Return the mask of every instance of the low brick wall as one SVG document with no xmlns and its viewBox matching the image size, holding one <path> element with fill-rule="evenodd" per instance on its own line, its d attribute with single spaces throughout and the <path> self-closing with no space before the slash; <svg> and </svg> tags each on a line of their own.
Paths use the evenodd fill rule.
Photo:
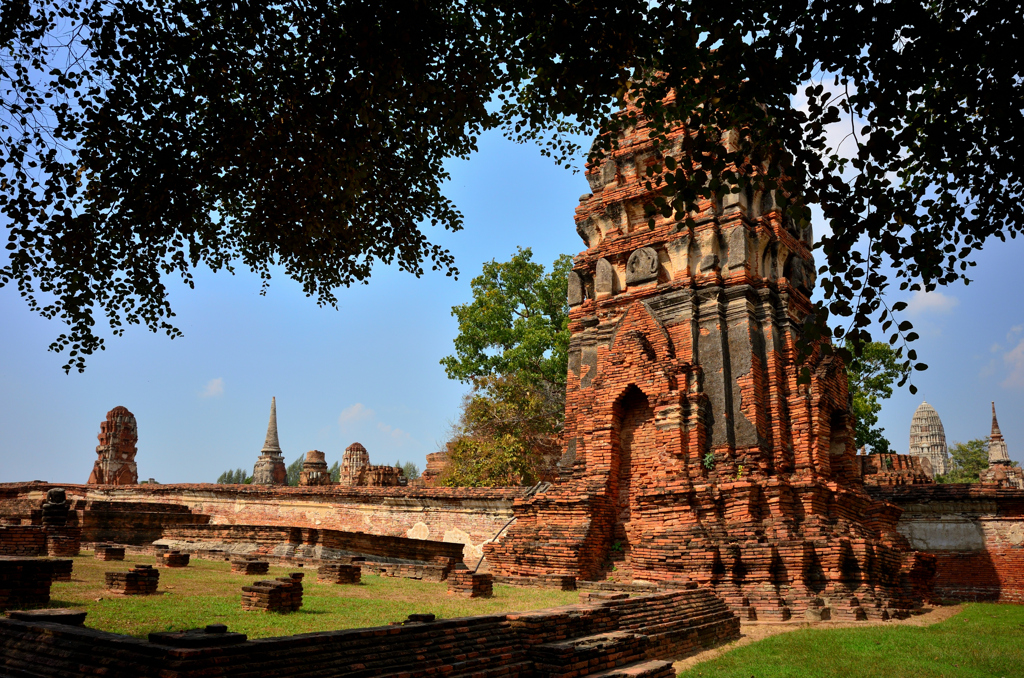
<svg viewBox="0 0 1024 678">
<path fill-rule="evenodd" d="M 167 528 L 159 543 L 183 551 L 216 547 L 234 555 L 241 554 L 307 558 L 328 560 L 345 556 L 360 556 L 382 562 L 403 563 L 420 563 L 447 560 L 461 562 L 463 551 L 462 544 L 321 529 L 252 525 L 201 525 Z"/>
<path fill-rule="evenodd" d="M 222 646 L 213 639 L 208 647 L 172 646 L 167 633 L 156 636 L 157 643 L 78 627 L 0 619 L 0 673 L 25 673 L 43 677 L 103 673 L 110 678 L 123 676 L 177 678 L 253 675 L 274 678 L 308 675 L 312 670 L 338 677 L 399 676 L 406 678 L 448 678 L 476 676 L 522 678 L 539 675 L 582 676 L 591 672 L 578 670 L 580 665 L 602 668 L 627 665 L 637 676 L 672 676 L 670 664 L 655 660 L 674 657 L 739 635 L 739 620 L 707 589 L 698 589 L 654 594 L 621 600 L 520 613 L 489 615 L 374 628 L 345 630 L 239 642 L 228 633 Z"/>
<path fill-rule="evenodd" d="M 108 541 L 130 544 L 147 544 L 159 538 L 161 528 L 201 523 L 282 526 L 295 526 L 456 543 L 464 546 L 464 561 L 473 565 L 482 555 L 482 544 L 493 538 L 512 516 L 512 502 L 525 494 L 527 488 L 426 488 L 392 487 L 370 488 L 330 486 L 310 487 L 275 487 L 210 484 L 194 484 L 122 486 L 62 485 L 85 531 L 83 541 Z M 0 516 L 27 517 L 40 506 L 51 483 L 0 483 Z M 126 509 L 121 516 L 114 516 L 119 507 Z"/>
<path fill-rule="evenodd" d="M 949 485 L 915 485 L 869 488 L 872 495 L 898 505 L 903 511 L 896 529 L 908 539 L 912 548 L 935 554 L 935 597 L 946 600 L 1024 603 L 1024 491 L 969 484 Z"/>
</svg>

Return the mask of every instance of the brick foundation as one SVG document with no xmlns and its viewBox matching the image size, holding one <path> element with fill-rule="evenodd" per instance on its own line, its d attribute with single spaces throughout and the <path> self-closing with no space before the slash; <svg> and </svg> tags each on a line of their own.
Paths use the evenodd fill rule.
<svg viewBox="0 0 1024 678">
<path fill-rule="evenodd" d="M 468 570 L 454 570 L 448 574 L 448 586 L 447 591 L 449 595 L 456 595 L 461 597 L 474 598 L 480 597 L 489 598 L 493 596 L 493 575 L 486 573 L 474 573 Z"/>
<path fill-rule="evenodd" d="M 241 605 L 243 609 L 249 611 L 281 612 L 282 613 L 296 611 L 302 606 L 303 589 L 302 584 L 303 573 L 292 573 L 287 577 L 270 580 L 257 581 L 251 586 L 242 587 Z"/>
<path fill-rule="evenodd" d="M 96 544 L 94 547 L 94 557 L 99 560 L 106 561 L 123 561 L 125 556 L 125 548 L 122 546 L 117 546 L 106 544 Z"/>
<path fill-rule="evenodd" d="M 46 534 L 47 554 L 52 557 L 74 557 L 80 555 L 82 531 L 78 527 L 60 527 L 46 526 L 44 529 Z"/>
<path fill-rule="evenodd" d="M 9 556 L 0 556 L 0 610 L 40 607 L 46 607 L 49 602 L 53 573 L 53 562 L 44 558 L 32 558 Z"/>
<path fill-rule="evenodd" d="M 52 571 L 52 581 L 68 582 L 72 581 L 73 565 L 73 560 L 69 559 L 51 559 Z"/>
<path fill-rule="evenodd" d="M 172 568 L 180 568 L 189 566 L 190 555 L 176 550 L 170 550 L 159 556 L 159 562 L 163 567 Z"/>
<path fill-rule="evenodd" d="M 159 580 L 159 571 L 151 566 L 138 564 L 126 572 L 105 572 L 105 587 L 112 592 L 128 595 L 151 595 L 157 592 Z"/>
<path fill-rule="evenodd" d="M 359 584 L 361 581 L 361 569 L 359 565 L 351 565 L 336 563 L 324 563 L 318 568 L 317 581 L 321 583 L 340 584 Z"/>
<path fill-rule="evenodd" d="M 246 575 L 259 575 L 268 574 L 270 563 L 265 561 L 246 559 L 237 559 L 231 561 L 231 572 Z"/>
</svg>

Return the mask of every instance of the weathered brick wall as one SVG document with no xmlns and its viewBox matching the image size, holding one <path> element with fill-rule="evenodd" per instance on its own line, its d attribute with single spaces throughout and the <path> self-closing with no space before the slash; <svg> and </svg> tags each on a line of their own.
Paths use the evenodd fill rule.
<svg viewBox="0 0 1024 678">
<path fill-rule="evenodd" d="M 0 672 L 48 677 L 101 673 L 112 678 L 123 676 L 172 678 L 256 675 L 273 678 L 307 675 L 312 671 L 333 676 L 402 676 L 406 678 L 480 676 L 525 677 L 538 675 L 538 664 L 578 667 L 590 662 L 618 666 L 625 662 L 677 655 L 738 636 L 739 620 L 707 590 L 700 589 L 656 594 L 625 600 L 520 613 L 490 615 L 384 627 L 305 634 L 210 647 L 174 647 L 85 628 L 0 619 Z M 604 656 L 595 656 L 594 635 L 620 631 L 620 646 L 609 647 Z M 578 672 L 558 672 L 553 675 L 586 675 Z"/>
<path fill-rule="evenodd" d="M 879 498 L 897 505 L 903 510 L 897 528 L 908 540 L 912 547 L 934 554 L 936 558 L 935 595 L 943 599 L 974 601 L 979 600 L 1024 603 L 1024 491 L 980 486 L 976 484 L 895 486 L 871 488 L 871 492 Z"/>
<path fill-rule="evenodd" d="M 213 524 L 265 525 L 309 527 L 463 544 L 465 562 L 474 564 L 482 555 L 481 545 L 494 536 L 511 517 L 512 500 L 524 494 L 526 488 L 297 487 L 272 487 L 210 484 L 111 486 L 63 485 L 83 521 L 83 540 L 141 544 L 158 539 L 162 526 L 197 524 L 208 520 Z M 44 483 L 0 483 L 0 515 L 20 516 L 40 505 L 51 485 Z M 171 505 L 195 514 L 172 512 Z M 113 513 L 119 507 L 125 510 L 120 516 Z"/>
</svg>

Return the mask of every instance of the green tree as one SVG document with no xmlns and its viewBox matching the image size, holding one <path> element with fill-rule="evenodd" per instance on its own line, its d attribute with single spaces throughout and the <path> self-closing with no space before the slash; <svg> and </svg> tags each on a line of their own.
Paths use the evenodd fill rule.
<svg viewBox="0 0 1024 678">
<path fill-rule="evenodd" d="M 449 448 L 449 471 L 440 482 L 450 485 L 508 485 L 531 484 L 559 448 L 558 437 L 564 418 L 569 333 L 568 326 L 567 278 L 572 258 L 562 254 L 547 273 L 542 265 L 533 262 L 531 249 L 520 249 L 508 262 L 484 264 L 483 273 L 472 281 L 473 301 L 453 308 L 452 313 L 459 319 L 459 333 L 455 340 L 456 353 L 441 360 L 449 377 L 472 384 L 472 391 L 464 400 Z"/>
<path fill-rule="evenodd" d="M 448 377 L 469 383 L 486 376 L 517 374 L 528 383 L 544 384 L 565 391 L 569 337 L 568 326 L 567 277 L 572 265 L 571 257 L 562 254 L 555 260 L 549 273 L 545 273 L 544 265 L 533 262 L 531 248 L 519 249 L 508 262 L 493 261 L 484 264 L 482 274 L 471 281 L 473 302 L 453 307 L 452 313 L 459 321 L 459 333 L 455 339 L 455 354 L 440 360 Z"/>
<path fill-rule="evenodd" d="M 403 470 L 405 476 L 409 481 L 419 478 L 420 472 L 416 464 L 412 462 L 407 462 L 401 466 Z"/>
<path fill-rule="evenodd" d="M 336 483 L 340 481 L 340 466 L 338 461 L 336 461 L 330 466 L 329 470 L 330 478 L 333 483 Z"/>
<path fill-rule="evenodd" d="M 892 453 L 883 428 L 877 426 L 881 402 L 892 395 L 894 382 L 901 376 L 904 370 L 896 352 L 890 345 L 879 342 L 869 342 L 859 347 L 860 354 L 856 355 L 858 348 L 847 340 L 846 347 L 852 357 L 847 369 L 852 406 L 857 421 L 856 430 L 856 444 L 858 448 L 868 446 L 873 454 Z"/>
<path fill-rule="evenodd" d="M 974 483 L 979 482 L 979 474 L 988 467 L 988 441 L 984 439 L 973 439 L 964 443 L 956 441 L 949 450 L 950 460 L 950 468 L 947 473 L 936 477 L 936 483 Z"/>
<path fill-rule="evenodd" d="M 650 216 L 686 222 L 697 203 L 737 191 L 784 207 L 789 227 L 806 226 L 812 205 L 820 206 L 829 228 L 821 240 L 823 298 L 807 323 L 805 337 L 831 333 L 861 346 L 876 320 L 906 366 L 914 362 L 912 326 L 884 296 L 894 280 L 903 290 L 927 290 L 962 280 L 985 241 L 1021 233 L 1024 215 L 1017 206 L 1024 183 L 1018 136 L 1007 131 L 1024 127 L 1024 83 L 1018 48 L 1024 5 L 994 0 L 899 0 L 859 3 L 679 0 L 445 2 L 441 0 L 327 3 L 188 0 L 12 0 L 0 11 L 0 205 L 8 235 L 0 285 L 14 284 L 32 309 L 69 326 L 50 346 L 69 355 L 65 367 L 83 369 L 85 357 L 104 346 L 95 321 L 104 315 L 115 336 L 134 323 L 178 337 L 164 279 L 179 275 L 190 285 L 194 269 L 247 266 L 269 281 L 272 265 L 280 265 L 320 304 L 334 305 L 337 288 L 366 280 L 376 262 L 392 263 L 419 276 L 426 266 L 456 275 L 451 253 L 427 241 L 424 224 L 460 229 L 463 217 L 442 192 L 445 159 L 472 154 L 481 131 L 500 128 L 517 141 L 535 140 L 561 164 L 582 153 L 578 135 L 597 139 L 588 156 L 594 161 L 616 150 L 621 134 L 643 120 L 662 147 L 649 168 Z M 692 132 L 675 146 L 666 135 L 682 123 Z M 846 126 L 840 143 L 829 135 L 838 122 Z"/>
<path fill-rule="evenodd" d="M 232 484 L 246 484 L 251 483 L 251 476 L 248 475 L 244 469 L 240 468 L 233 471 L 231 470 L 226 471 L 219 476 L 216 481 L 217 483 Z"/>
<path fill-rule="evenodd" d="M 290 486 L 299 486 L 300 473 L 303 471 L 303 464 L 305 459 L 305 455 L 302 455 L 286 467 L 286 484 Z"/>
</svg>

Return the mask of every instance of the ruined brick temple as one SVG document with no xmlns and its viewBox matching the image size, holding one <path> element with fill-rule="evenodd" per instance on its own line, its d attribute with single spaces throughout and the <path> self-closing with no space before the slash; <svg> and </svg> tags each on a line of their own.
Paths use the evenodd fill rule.
<svg viewBox="0 0 1024 678">
<path fill-rule="evenodd" d="M 928 402 L 922 402 L 913 415 L 910 428 L 909 450 L 908 454 L 921 459 L 926 462 L 924 466 L 929 476 L 942 475 L 949 471 L 949 459 L 946 438 L 941 420 L 936 410 Z"/>
<path fill-rule="evenodd" d="M 101 424 L 101 428 L 98 438 L 100 444 L 96 448 L 97 458 L 87 484 L 134 485 L 138 483 L 137 466 L 135 460 L 138 438 L 137 423 L 134 415 L 123 406 L 118 406 L 108 412 L 105 419 Z"/>
<path fill-rule="evenodd" d="M 515 501 L 516 523 L 496 542 L 484 546 L 492 572 L 504 576 L 571 575 L 583 579 L 691 580 L 711 587 L 747 619 L 885 618 L 905 615 L 915 596 L 913 587 L 928 579 L 929 554 L 912 554 L 895 526 L 901 510 L 866 494 L 856 454 L 845 372 L 839 360 L 817 351 L 802 364 L 810 369 L 810 384 L 799 384 L 796 343 L 808 313 L 815 275 L 810 229 L 790 224 L 771 195 L 742 190 L 701 206 L 692 226 L 662 217 L 649 229 L 644 206 L 655 197 L 645 186 L 645 170 L 658 160 L 643 128 L 624 139 L 618 151 L 585 172 L 593 192 L 582 196 L 574 221 L 587 249 L 576 257 L 568 286 L 571 338 L 561 479 L 548 490 Z M 677 153 L 683 130 L 671 137 Z"/>
</svg>

